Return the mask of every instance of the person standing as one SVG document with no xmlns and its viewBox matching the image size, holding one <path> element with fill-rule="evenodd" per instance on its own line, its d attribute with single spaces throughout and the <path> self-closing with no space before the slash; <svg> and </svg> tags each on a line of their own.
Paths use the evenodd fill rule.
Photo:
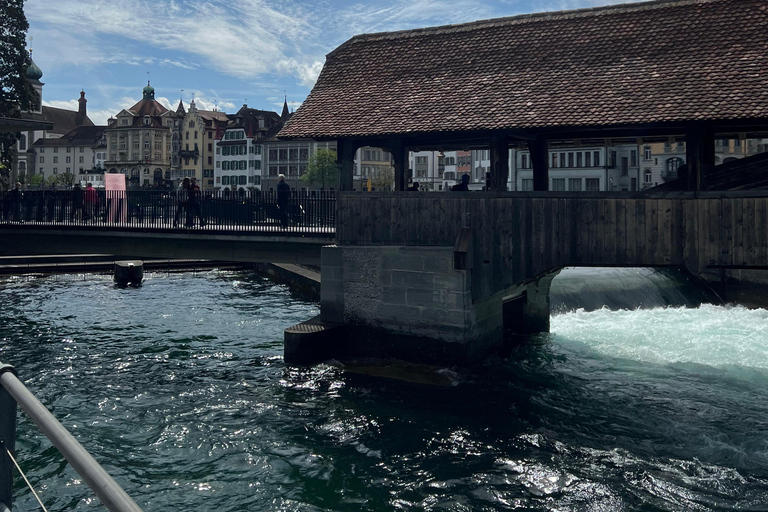
<svg viewBox="0 0 768 512">
<path fill-rule="evenodd" d="M 279 181 L 277 187 L 277 203 L 280 222 L 282 228 L 287 228 L 288 224 L 288 209 L 289 207 L 291 190 L 289 185 L 285 181 L 285 177 L 282 173 L 278 177 Z"/>
<path fill-rule="evenodd" d="M 73 186 L 71 195 L 72 197 L 72 203 L 71 220 L 80 222 L 83 218 L 84 192 L 79 182 Z"/>
<path fill-rule="evenodd" d="M 468 186 L 470 178 L 468 174 L 463 174 L 462 176 L 461 183 L 455 185 L 450 189 L 453 191 L 469 191 Z"/>
<path fill-rule="evenodd" d="M 91 182 L 86 182 L 86 188 L 83 194 L 83 199 L 86 217 L 86 220 L 90 219 L 95 220 L 98 214 L 100 199 Z"/>
<path fill-rule="evenodd" d="M 176 210 L 173 223 L 173 227 L 177 227 L 182 210 L 185 210 L 186 217 L 189 218 L 188 205 L 189 192 L 188 191 L 190 183 L 189 177 L 185 177 L 176 190 Z"/>
</svg>

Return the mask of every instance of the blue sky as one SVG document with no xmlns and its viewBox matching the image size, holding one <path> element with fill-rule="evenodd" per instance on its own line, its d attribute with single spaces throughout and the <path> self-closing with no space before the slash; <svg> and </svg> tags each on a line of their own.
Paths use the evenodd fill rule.
<svg viewBox="0 0 768 512">
<path fill-rule="evenodd" d="M 233 114 L 244 103 L 253 108 L 280 111 L 286 94 L 290 107 L 297 108 L 309 93 L 322 67 L 327 53 L 356 34 L 398 30 L 455 23 L 535 12 L 583 8 L 622 2 L 618 0 L 372 0 L 366 1 L 254 0 L 26 0 L 25 10 L 29 23 L 28 46 L 33 49 L 33 59 L 43 71 L 43 100 L 46 105 L 76 110 L 80 90 L 85 89 L 89 116 L 96 124 L 105 124 L 108 117 L 139 101 L 148 76 L 161 103 L 176 106 L 183 93 L 185 105 L 194 98 L 199 108 L 212 109 L 216 104 L 221 111 Z"/>
</svg>

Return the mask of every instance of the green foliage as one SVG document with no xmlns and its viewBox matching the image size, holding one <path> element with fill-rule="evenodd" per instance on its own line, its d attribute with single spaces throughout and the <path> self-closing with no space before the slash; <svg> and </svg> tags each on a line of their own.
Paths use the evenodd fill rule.
<svg viewBox="0 0 768 512">
<path fill-rule="evenodd" d="M 30 83 L 26 78 L 27 54 L 25 47 L 28 24 L 23 9 L 23 0 L 4 0 L 0 5 L 0 117 L 21 117 L 21 111 L 35 109 L 39 104 L 39 99 Z M 0 162 L 10 167 L 14 157 L 15 143 L 18 138 L 18 133 L 0 133 Z"/>
<path fill-rule="evenodd" d="M 55 175 L 52 178 L 55 180 L 52 182 L 67 188 L 71 188 L 75 181 L 75 174 L 68 172 L 63 173 Z"/>
<path fill-rule="evenodd" d="M 307 185 L 319 185 L 324 189 L 327 184 L 336 184 L 338 180 L 338 172 L 337 155 L 335 151 L 328 149 L 320 148 L 311 156 L 305 173 L 301 178 Z"/>
</svg>

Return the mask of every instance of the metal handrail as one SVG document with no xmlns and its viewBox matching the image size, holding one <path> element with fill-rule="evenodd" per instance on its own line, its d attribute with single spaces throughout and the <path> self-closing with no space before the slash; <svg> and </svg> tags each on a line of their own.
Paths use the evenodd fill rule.
<svg viewBox="0 0 768 512">
<path fill-rule="evenodd" d="M 48 410 L 26 387 L 16 376 L 13 367 L 0 364 L 0 383 L 5 390 L 36 424 L 40 430 L 60 452 L 74 469 L 82 478 L 109 511 L 114 512 L 143 512 L 141 508 L 137 505 L 106 471 Z M 3 512 L 1 502 L 0 512 Z"/>
</svg>

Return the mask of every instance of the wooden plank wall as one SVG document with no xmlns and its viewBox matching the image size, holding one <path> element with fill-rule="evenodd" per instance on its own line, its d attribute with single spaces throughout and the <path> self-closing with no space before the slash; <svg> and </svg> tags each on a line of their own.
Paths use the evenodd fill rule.
<svg viewBox="0 0 768 512">
<path fill-rule="evenodd" d="M 473 295 L 480 298 L 563 266 L 686 266 L 694 270 L 710 266 L 753 268 L 768 268 L 768 197 L 731 193 L 694 198 L 691 194 L 656 198 L 576 193 L 559 195 L 462 193 L 436 194 L 406 192 L 389 194 L 341 194 L 338 203 L 337 243 L 341 245 L 404 245 L 453 246 L 460 227 L 471 227 L 473 234 Z"/>
</svg>

